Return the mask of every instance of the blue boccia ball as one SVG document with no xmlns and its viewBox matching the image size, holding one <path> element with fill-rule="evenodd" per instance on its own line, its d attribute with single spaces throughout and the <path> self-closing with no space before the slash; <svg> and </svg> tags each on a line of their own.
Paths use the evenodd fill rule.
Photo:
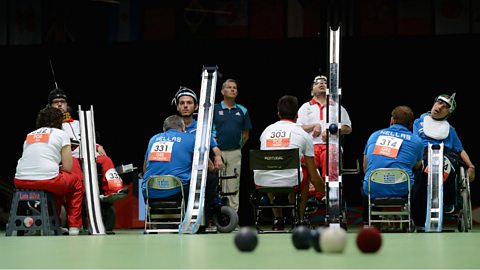
<svg viewBox="0 0 480 270">
<path fill-rule="evenodd" d="M 324 227 L 319 227 L 314 229 L 313 229 L 309 232 L 311 232 L 311 246 L 318 252 L 322 252 L 321 245 L 320 247 L 320 242 L 321 234 L 324 229 Z"/>
<path fill-rule="evenodd" d="M 338 125 L 336 124 L 330 124 L 329 126 L 329 130 L 330 134 L 336 134 L 338 130 Z"/>
<path fill-rule="evenodd" d="M 310 230 L 307 226 L 301 225 L 296 227 L 295 227 L 292 232 L 292 237 L 293 245 L 294 245 L 296 249 L 309 249 L 311 245 L 311 234 Z"/>
<path fill-rule="evenodd" d="M 249 252 L 253 251 L 256 247 L 258 243 L 257 233 L 252 228 L 248 227 L 243 227 L 239 229 L 239 230 L 236 234 L 234 240 L 236 246 L 240 251 L 245 252 Z"/>
</svg>

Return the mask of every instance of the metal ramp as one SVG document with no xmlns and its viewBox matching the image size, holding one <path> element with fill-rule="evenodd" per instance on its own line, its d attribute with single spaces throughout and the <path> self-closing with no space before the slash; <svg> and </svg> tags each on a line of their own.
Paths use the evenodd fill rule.
<svg viewBox="0 0 480 270">
<path fill-rule="evenodd" d="M 197 127 L 194 153 L 188 203 L 184 219 L 179 226 L 179 233 L 188 233 L 192 234 L 196 233 L 201 225 L 204 225 L 204 203 L 206 180 L 208 172 L 208 164 L 213 116 L 213 109 L 215 97 L 217 80 L 217 66 L 209 67 L 203 67 L 198 115 L 197 122 Z"/>
<path fill-rule="evenodd" d="M 443 176 L 444 158 L 443 153 L 444 147 L 443 143 L 437 144 L 428 143 L 428 167 L 427 200 L 427 206 L 425 226 L 425 232 L 442 232 L 443 216 Z"/>
<path fill-rule="evenodd" d="M 84 177 L 85 195 L 88 229 L 90 234 L 95 235 L 104 235 L 106 232 L 102 217 L 101 207 L 99 197 L 99 191 L 98 176 L 96 162 L 96 147 L 95 130 L 93 110 L 93 106 L 90 107 L 91 110 L 83 111 L 80 105 L 78 112 L 79 116 L 81 140 L 80 145 L 80 154 L 82 165 L 82 169 Z"/>
<path fill-rule="evenodd" d="M 327 138 L 326 142 L 327 146 L 327 165 L 325 181 L 326 187 L 326 223 L 331 227 L 346 227 L 346 219 L 343 205 L 342 182 L 341 157 L 340 140 L 341 110 L 341 89 L 339 85 L 340 55 L 340 31 L 341 27 L 338 22 L 330 24 L 329 49 L 329 87 L 326 92 L 327 96 L 327 111 L 326 116 Z M 330 106 L 330 104 L 335 104 L 335 106 Z"/>
</svg>

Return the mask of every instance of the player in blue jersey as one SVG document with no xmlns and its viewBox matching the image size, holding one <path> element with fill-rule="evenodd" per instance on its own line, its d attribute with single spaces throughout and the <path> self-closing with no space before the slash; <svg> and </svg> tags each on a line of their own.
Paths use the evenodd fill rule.
<svg viewBox="0 0 480 270">
<path fill-rule="evenodd" d="M 461 160 L 467 168 L 467 173 L 470 181 L 475 180 L 475 167 L 464 149 L 455 129 L 451 126 L 447 120 L 456 108 L 455 93 L 450 96 L 443 94 L 435 98 L 434 104 L 429 112 L 423 114 L 414 122 L 413 133 L 417 135 L 422 139 L 424 148 L 424 167 L 428 169 L 428 143 L 435 144 L 444 143 L 444 188 L 443 192 L 444 196 L 444 213 L 453 213 L 455 209 L 456 173 Z M 412 202 L 412 216 L 417 226 L 423 226 L 426 216 L 427 178 L 428 171 L 422 174 L 424 181 L 419 181 L 414 186 L 414 192 L 415 196 Z"/>
<path fill-rule="evenodd" d="M 414 112 L 407 106 L 398 106 L 391 112 L 390 127 L 379 130 L 370 135 L 364 150 L 363 167 L 365 174 L 363 182 L 362 200 L 363 202 L 363 219 L 365 224 L 368 224 L 368 179 L 372 171 L 379 168 L 399 168 L 405 170 L 410 177 L 410 187 L 412 187 L 415 181 L 414 174 L 414 170 L 420 169 L 422 165 L 423 146 L 421 140 L 410 131 L 414 118 Z M 400 197 L 408 195 L 408 186 L 404 183 L 388 185 L 383 185 L 375 183 L 371 183 L 371 198 L 392 197 Z"/>
<path fill-rule="evenodd" d="M 177 115 L 173 115 L 166 118 L 163 125 L 163 132 L 156 134 L 150 139 L 145 156 L 143 168 L 144 174 L 144 180 L 142 183 L 142 191 L 145 198 L 146 185 L 146 181 L 150 176 L 157 175 L 172 175 L 180 178 L 184 186 L 185 194 L 188 194 L 189 184 L 190 183 L 195 141 L 195 135 L 185 132 L 185 125 L 182 118 Z M 180 195 L 180 186 L 176 189 L 172 190 L 149 190 L 149 198 L 175 199 Z"/>
</svg>

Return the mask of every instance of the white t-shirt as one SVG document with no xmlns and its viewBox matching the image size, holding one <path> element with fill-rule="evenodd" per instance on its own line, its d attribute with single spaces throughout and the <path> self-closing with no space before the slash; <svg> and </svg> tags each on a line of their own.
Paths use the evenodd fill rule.
<svg viewBox="0 0 480 270">
<path fill-rule="evenodd" d="M 322 118 L 321 116 L 321 112 L 320 108 L 318 104 L 312 104 L 310 101 L 303 104 L 298 111 L 298 115 L 297 124 L 301 126 L 306 125 L 319 123 L 321 125 L 322 131 L 326 128 L 326 113 L 327 109 L 325 106 L 322 110 Z M 341 125 L 343 125 L 351 127 L 351 121 L 347 112 L 343 106 L 341 106 Z M 315 137 L 314 139 L 312 135 L 313 131 L 309 132 L 309 133 L 313 139 L 313 144 L 327 144 L 322 138 L 322 136 Z M 331 109 L 338 105 L 334 104 L 330 106 Z M 331 114 L 330 117 L 331 120 Z"/>
<path fill-rule="evenodd" d="M 71 122 L 64 122 L 62 125 L 62 129 L 68 134 L 71 139 L 80 143 L 80 122 L 77 120 L 75 120 Z M 78 158 L 79 158 L 80 154 L 80 147 L 76 147 L 72 152 L 72 156 Z"/>
<path fill-rule="evenodd" d="M 305 156 L 314 157 L 314 151 L 312 137 L 299 126 L 293 122 L 286 120 L 280 120 L 266 128 L 261 135 L 260 140 L 261 143 L 260 150 L 272 150 L 291 149 L 298 148 L 300 157 Z M 297 179 L 297 169 L 288 169 L 286 170 L 254 170 L 254 181 L 256 185 L 273 187 L 284 186 L 294 186 L 298 184 Z"/>
<path fill-rule="evenodd" d="M 54 178 L 59 174 L 59 165 L 61 162 L 61 149 L 65 146 L 70 144 L 70 139 L 67 133 L 62 130 L 54 128 L 40 128 L 28 134 L 23 146 L 23 150 L 22 157 L 18 160 L 15 177 L 16 179 L 33 180 L 46 180 Z"/>
</svg>

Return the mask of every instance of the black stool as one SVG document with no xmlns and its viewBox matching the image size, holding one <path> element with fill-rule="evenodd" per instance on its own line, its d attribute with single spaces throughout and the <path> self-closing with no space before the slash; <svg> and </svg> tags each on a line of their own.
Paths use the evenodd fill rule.
<svg viewBox="0 0 480 270">
<path fill-rule="evenodd" d="M 19 236 L 26 235 L 36 235 L 38 231 L 42 235 L 62 235 L 59 225 L 59 221 L 56 210 L 55 197 L 51 192 L 40 190 L 16 189 L 12 199 L 12 203 L 6 230 L 6 236 L 10 236 L 15 235 Z M 33 220 L 31 226 L 29 223 Z M 28 222 L 31 217 L 32 220 Z"/>
</svg>

